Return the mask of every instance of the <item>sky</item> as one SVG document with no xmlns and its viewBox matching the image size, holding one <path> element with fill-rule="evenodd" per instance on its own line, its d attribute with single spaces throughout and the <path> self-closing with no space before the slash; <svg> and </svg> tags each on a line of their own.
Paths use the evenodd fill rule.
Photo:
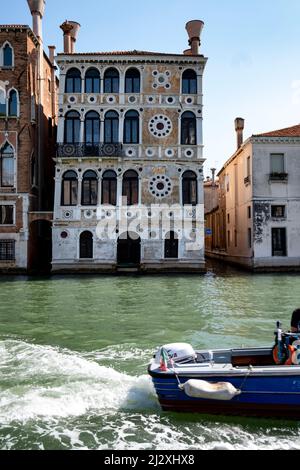
<svg viewBox="0 0 300 470">
<path fill-rule="evenodd" d="M 300 0 L 294 0 L 109 0 L 46 0 L 46 8 L 43 23 L 44 45 L 57 45 L 57 52 L 62 52 L 63 38 L 59 25 L 66 19 L 80 22 L 81 28 L 76 46 L 78 52 L 95 51 L 131 50 L 135 49 L 161 52 L 180 53 L 188 47 L 188 38 L 185 29 L 186 22 L 192 19 L 202 19 L 205 23 L 201 41 L 201 53 L 208 57 L 204 78 L 204 155 L 206 159 L 205 172 L 209 176 L 212 166 L 220 170 L 224 162 L 236 151 L 236 140 L 234 121 L 236 117 L 243 117 L 245 121 L 245 139 L 251 135 L 300 124 Z M 26 0 L 0 0 L 0 24 L 31 24 L 31 17 Z"/>
</svg>

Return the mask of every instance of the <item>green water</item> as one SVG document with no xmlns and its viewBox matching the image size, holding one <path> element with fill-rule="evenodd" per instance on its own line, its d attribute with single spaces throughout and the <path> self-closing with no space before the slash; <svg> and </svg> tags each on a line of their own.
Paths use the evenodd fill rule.
<svg viewBox="0 0 300 470">
<path fill-rule="evenodd" d="M 286 275 L 252 275 L 228 269 L 226 273 L 212 272 L 205 276 L 113 277 L 56 277 L 40 279 L 17 277 L 0 279 L 0 449 L 202 449 L 237 448 L 300 449 L 300 423 L 294 422 L 181 415 L 164 413 L 159 408 L 151 382 L 147 375 L 147 363 L 157 346 L 172 342 L 189 342 L 196 348 L 271 345 L 276 320 L 280 319 L 288 328 L 291 313 L 300 303 L 300 276 Z"/>
</svg>

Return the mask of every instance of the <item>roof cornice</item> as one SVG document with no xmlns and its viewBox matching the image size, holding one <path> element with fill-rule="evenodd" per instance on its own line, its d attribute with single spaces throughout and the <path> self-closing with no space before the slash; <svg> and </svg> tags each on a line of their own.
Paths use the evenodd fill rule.
<svg viewBox="0 0 300 470">
<path fill-rule="evenodd" d="M 153 53 L 149 54 L 145 53 L 135 54 L 103 54 L 99 53 L 75 54 L 67 54 L 59 53 L 56 57 L 56 62 L 59 64 L 76 64 L 89 63 L 98 64 L 107 63 L 158 63 L 199 65 L 200 64 L 205 66 L 208 59 L 203 56 L 187 56 L 180 54 L 171 54 Z"/>
<path fill-rule="evenodd" d="M 271 137 L 261 136 L 262 137 L 253 135 L 251 138 L 252 143 L 289 143 L 291 144 L 296 143 L 300 143 L 300 136 L 298 137 L 291 137 L 293 136 L 287 137 L 282 137 L 276 136 Z"/>
<path fill-rule="evenodd" d="M 28 25 L 0 25 L 0 32 L 7 32 L 11 31 L 20 32 L 26 32 L 27 34 L 32 40 L 36 46 L 37 48 L 39 44 L 39 42 L 37 38 L 31 29 Z"/>
</svg>

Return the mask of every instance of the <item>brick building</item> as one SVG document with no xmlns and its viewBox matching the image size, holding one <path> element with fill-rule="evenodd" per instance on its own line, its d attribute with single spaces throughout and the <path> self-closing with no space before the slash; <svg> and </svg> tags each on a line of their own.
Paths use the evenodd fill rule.
<svg viewBox="0 0 300 470">
<path fill-rule="evenodd" d="M 51 259 L 51 225 L 53 206 L 53 165 L 52 160 L 56 129 L 56 92 L 58 84 L 55 74 L 54 57 L 54 47 L 50 47 L 50 59 L 43 50 L 41 24 L 45 4 L 44 0 L 36 1 L 28 1 L 33 17 L 33 30 L 27 25 L 0 25 L 0 272 L 27 272 L 28 270 L 44 268 Z"/>
<path fill-rule="evenodd" d="M 203 26 L 202 21 L 192 21 L 187 24 L 190 48 L 181 54 L 133 51 L 91 53 L 75 53 L 74 48 L 79 27 L 78 23 L 67 21 L 61 27 L 64 32 L 64 52 L 55 58 L 60 71 L 59 111 L 55 182 L 55 201 L 53 227 L 53 272 L 109 272 L 135 270 L 151 272 L 164 271 L 199 272 L 205 268 L 203 239 L 204 231 L 202 113 L 203 109 L 202 80 L 207 59 L 199 53 L 200 36 Z M 103 220 L 117 217 L 112 234 L 102 225 Z M 188 229 L 183 231 L 176 223 L 183 218 L 187 220 Z M 153 207 L 165 205 L 165 212 L 157 214 Z"/>
</svg>

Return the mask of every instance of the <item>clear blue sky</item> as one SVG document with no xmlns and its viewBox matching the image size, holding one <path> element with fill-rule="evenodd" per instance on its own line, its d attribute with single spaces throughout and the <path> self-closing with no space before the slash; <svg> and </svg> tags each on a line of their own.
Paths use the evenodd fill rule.
<svg viewBox="0 0 300 470">
<path fill-rule="evenodd" d="M 131 50 L 136 49 L 180 53 L 188 47 L 185 23 L 191 19 L 202 19 L 205 23 L 202 39 L 202 53 L 209 58 L 204 81 L 204 138 L 207 175 L 212 165 L 220 169 L 223 162 L 234 152 L 236 143 L 234 128 L 234 118 L 240 116 L 246 119 L 245 138 L 253 134 L 276 129 L 300 123 L 300 0 L 294 0 L 139 0 L 47 0 L 43 25 L 45 45 L 54 44 L 61 50 L 63 41 L 59 25 L 66 19 L 77 21 L 82 25 L 77 44 L 77 51 Z M 1 0 L 1 23 L 19 23 L 31 25 L 31 19 L 26 0 Z"/>
</svg>

